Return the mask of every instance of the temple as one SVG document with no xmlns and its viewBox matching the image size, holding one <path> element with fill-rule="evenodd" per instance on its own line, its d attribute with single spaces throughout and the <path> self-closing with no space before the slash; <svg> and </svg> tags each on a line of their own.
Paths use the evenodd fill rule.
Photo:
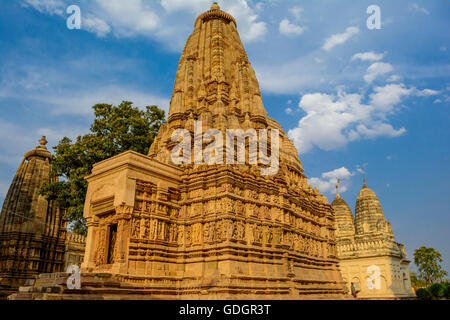
<svg viewBox="0 0 450 320">
<path fill-rule="evenodd" d="M 338 193 L 332 204 L 335 214 L 337 249 L 341 273 L 349 291 L 353 283 L 357 298 L 366 299 L 400 299 L 413 297 L 410 280 L 409 263 L 404 246 L 395 241 L 391 225 L 386 219 L 377 196 L 366 184 L 365 180 L 357 198 L 355 210 L 355 219 L 347 204 Z"/>
<path fill-rule="evenodd" d="M 72 262 L 81 260 L 84 253 L 84 236 L 76 236 L 66 232 L 66 223 L 64 219 L 64 212 L 58 208 L 53 201 L 47 201 L 44 196 L 40 195 L 39 190 L 42 184 L 50 181 L 51 159 L 51 153 L 46 149 L 47 139 L 43 136 L 38 147 L 26 153 L 15 175 L 4 201 L 0 217 L 0 299 L 15 292 L 29 280 L 42 273 L 62 272 L 68 263 L 67 259 L 70 255 Z M 76 242 L 78 250 L 72 249 Z"/>
<path fill-rule="evenodd" d="M 279 124 L 268 116 L 263 104 L 259 84 L 240 39 L 235 19 L 216 4 L 196 19 L 193 33 L 189 36 L 178 66 L 167 122 L 161 128 L 147 156 L 129 151 L 96 164 L 89 177 L 84 211 L 88 232 L 81 277 L 83 295 L 64 286 L 67 274 L 40 275 L 32 285 L 25 287 L 14 298 L 41 299 L 124 299 L 337 299 L 345 297 L 344 286 L 338 267 L 333 210 L 327 199 L 309 185 L 295 147 Z M 257 140 L 271 146 L 272 139 L 279 139 L 279 166 L 274 175 L 263 175 L 260 170 L 268 164 L 262 159 L 249 159 L 245 164 L 203 163 L 198 162 L 175 164 L 171 155 L 179 142 L 171 139 L 175 130 L 183 129 L 194 139 L 195 128 L 200 122 L 202 131 L 215 128 L 217 140 L 229 129 L 260 132 Z M 275 137 L 261 137 L 261 129 L 279 131 Z M 277 151 L 269 148 L 268 155 L 278 155 Z M 223 153 L 230 151 L 228 145 L 223 147 Z M 55 290 L 50 293 L 44 291 L 50 287 Z M 204 140 L 199 147 L 208 147 Z M 193 152 L 192 159 L 199 156 Z"/>
</svg>

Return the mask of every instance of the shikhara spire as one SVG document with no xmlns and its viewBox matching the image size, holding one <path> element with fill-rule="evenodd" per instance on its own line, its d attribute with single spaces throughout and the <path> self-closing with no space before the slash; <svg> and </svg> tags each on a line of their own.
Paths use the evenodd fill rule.
<svg viewBox="0 0 450 320">
<path fill-rule="evenodd" d="M 225 135 L 227 129 L 258 130 L 262 129 L 271 130 L 279 130 L 280 152 L 279 156 L 280 174 L 284 175 L 287 180 L 304 190 L 315 191 L 308 185 L 296 148 L 283 129 L 275 120 L 269 117 L 262 101 L 260 86 L 253 68 L 249 60 L 239 35 L 234 17 L 220 9 L 217 4 L 213 4 L 211 9 L 199 15 L 194 24 L 194 31 L 189 37 L 183 50 L 178 67 L 169 111 L 168 122 L 162 126 L 156 138 L 149 151 L 150 157 L 165 163 L 173 164 L 171 157 L 171 152 L 176 144 L 171 139 L 175 130 L 182 128 L 189 130 L 194 135 L 193 129 L 195 121 L 201 121 L 203 133 L 209 129 L 218 129 Z"/>
<path fill-rule="evenodd" d="M 19 285 L 23 285 L 25 281 L 40 273 L 62 271 L 64 260 L 64 242 L 66 238 L 65 222 L 63 218 L 63 213 L 53 201 L 47 201 L 39 191 L 42 184 L 50 181 L 51 159 L 51 154 L 46 147 L 47 141 L 44 135 L 39 141 L 39 145 L 26 153 L 13 179 L 3 204 L 0 219 L 0 296 L 5 292 L 12 293 Z"/>
<path fill-rule="evenodd" d="M 248 115 L 265 117 L 267 114 L 262 103 L 259 85 L 253 69 L 250 64 L 236 28 L 236 21 L 232 16 L 221 10 L 215 2 L 210 10 L 200 15 L 196 20 L 193 34 L 189 37 L 180 60 L 169 112 L 169 122 L 175 121 L 182 116 L 191 113 L 198 114 L 210 111 L 212 116 L 220 114 L 238 117 Z"/>
</svg>

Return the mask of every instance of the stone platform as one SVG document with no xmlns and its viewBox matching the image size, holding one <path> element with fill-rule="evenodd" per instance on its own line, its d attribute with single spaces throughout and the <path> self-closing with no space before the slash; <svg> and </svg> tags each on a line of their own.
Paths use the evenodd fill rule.
<svg viewBox="0 0 450 320">
<path fill-rule="evenodd" d="M 303 286 L 303 292 L 296 294 L 292 294 L 293 290 L 280 279 L 279 285 L 264 285 L 264 279 L 254 279 L 254 282 L 260 282 L 259 289 L 256 284 L 251 293 L 246 293 L 232 284 L 233 279 L 218 278 L 208 280 L 203 278 L 177 279 L 156 279 L 166 283 L 172 282 L 174 286 L 148 284 L 148 279 L 141 277 L 136 277 L 136 283 L 132 283 L 121 281 L 121 276 L 104 273 L 89 273 L 81 274 L 81 290 L 67 288 L 68 273 L 52 273 L 50 274 L 41 274 L 26 282 L 25 286 L 19 287 L 19 292 L 9 296 L 7 300 L 295 300 L 300 299 L 304 300 L 331 299 L 349 299 L 349 297 L 339 294 L 338 290 L 331 288 L 329 292 L 317 291 L 317 286 Z"/>
</svg>

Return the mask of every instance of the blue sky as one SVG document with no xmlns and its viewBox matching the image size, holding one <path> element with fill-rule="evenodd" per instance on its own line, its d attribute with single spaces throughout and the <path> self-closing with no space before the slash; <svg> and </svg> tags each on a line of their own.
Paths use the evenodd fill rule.
<svg viewBox="0 0 450 320">
<path fill-rule="evenodd" d="M 397 241 L 404 243 L 411 259 L 414 250 L 422 245 L 433 246 L 443 254 L 445 269 L 450 272 L 450 177 L 449 170 L 450 42 L 450 2 L 445 0 L 411 1 L 300 1 L 275 0 L 263 1 L 226 0 L 218 2 L 222 8 L 235 16 L 244 45 L 260 82 L 265 106 L 270 116 L 279 121 L 296 145 L 309 181 L 330 199 L 334 199 L 334 186 L 337 178 L 341 179 L 341 194 L 353 210 L 362 182 L 363 163 L 368 184 L 378 195 L 387 218 L 392 224 Z M 154 103 L 167 110 L 181 51 L 198 14 L 208 9 L 212 1 L 164 0 L 20 0 L 16 1 L 0 0 L 0 165 L 0 202 L 2 202 L 15 172 L 25 152 L 36 146 L 41 135 L 46 135 L 53 147 L 62 136 L 74 137 L 87 132 L 93 117 L 90 106 L 102 102 L 116 104 L 128 99 L 141 107 Z M 81 8 L 82 30 L 68 30 L 66 8 L 73 3 Z M 369 30 L 366 25 L 368 5 L 378 5 L 381 10 L 381 30 Z"/>
</svg>

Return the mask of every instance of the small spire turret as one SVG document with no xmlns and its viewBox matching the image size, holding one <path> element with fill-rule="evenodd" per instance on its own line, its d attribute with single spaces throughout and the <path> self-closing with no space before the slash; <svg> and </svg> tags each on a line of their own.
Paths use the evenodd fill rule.
<svg viewBox="0 0 450 320">
<path fill-rule="evenodd" d="M 220 7 L 217 2 L 214 2 L 211 7 L 210 10 L 220 10 Z"/>
<path fill-rule="evenodd" d="M 46 136 L 42 136 L 43 137 L 39 140 L 40 146 L 38 146 L 44 149 L 47 149 L 46 146 L 48 142 L 46 138 Z"/>
</svg>

